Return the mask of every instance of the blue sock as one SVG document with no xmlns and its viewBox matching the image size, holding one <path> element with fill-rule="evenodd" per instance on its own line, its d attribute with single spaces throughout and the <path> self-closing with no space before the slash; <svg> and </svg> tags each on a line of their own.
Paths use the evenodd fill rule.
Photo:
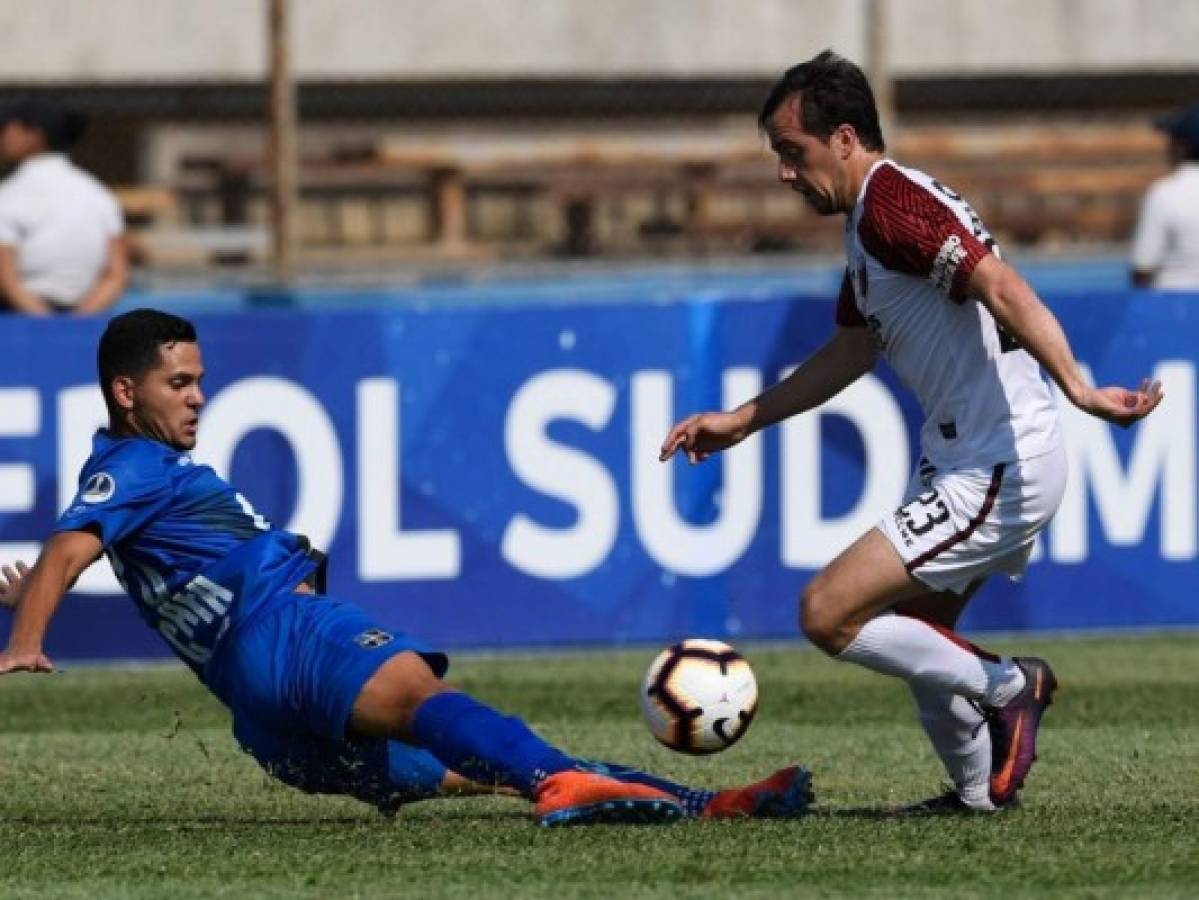
<svg viewBox="0 0 1199 900">
<path fill-rule="evenodd" d="M 309 793 L 347 795 L 380 808 L 393 811 L 397 804 L 439 796 L 446 768 L 427 751 L 398 742 L 379 739 L 361 739 L 338 743 L 315 739 L 289 739 L 267 736 L 245 745 L 267 772 L 284 783 Z"/>
<path fill-rule="evenodd" d="M 683 806 L 688 817 L 699 817 L 703 810 L 719 792 L 694 788 L 671 781 L 635 768 L 613 763 L 584 764 L 584 768 L 592 768 L 600 774 L 605 774 L 620 781 L 643 784 L 673 795 Z"/>
<path fill-rule="evenodd" d="M 398 799 L 409 800 L 432 798 L 440 795 L 442 783 L 446 774 L 446 767 L 427 751 L 396 741 L 386 741 L 388 787 Z"/>
<path fill-rule="evenodd" d="M 424 702 L 413 716 L 411 732 L 415 742 L 426 749 L 449 769 L 479 783 L 498 784 L 515 788 L 528 797 L 532 797 L 541 781 L 552 774 L 576 768 L 576 761 L 545 742 L 516 717 L 508 717 L 462 693 L 448 692 L 435 695 Z"/>
</svg>

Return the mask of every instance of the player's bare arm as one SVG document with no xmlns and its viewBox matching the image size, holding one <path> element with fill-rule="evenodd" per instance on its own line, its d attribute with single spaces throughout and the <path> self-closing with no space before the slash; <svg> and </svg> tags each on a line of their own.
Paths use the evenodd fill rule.
<svg viewBox="0 0 1199 900">
<path fill-rule="evenodd" d="M 45 632 L 63 596 L 83 571 L 100 556 L 102 548 L 101 539 L 90 531 L 68 531 L 56 534 L 47 542 L 34 567 L 22 580 L 19 603 L 11 630 L 7 649 L 0 653 L 0 674 L 20 671 L 43 672 L 53 671 L 53 664 L 42 649 Z"/>
<path fill-rule="evenodd" d="M 873 368 L 876 356 L 873 338 L 866 328 L 839 327 L 832 338 L 785 379 L 731 412 L 707 412 L 690 416 L 673 427 L 661 447 L 660 460 L 665 461 L 681 448 L 693 465 L 714 454 L 733 446 L 759 430 L 823 404 Z"/>
<path fill-rule="evenodd" d="M 1151 413 L 1164 397 L 1160 383 L 1144 380 L 1135 391 L 1116 386 L 1098 388 L 1090 386 L 1083 377 L 1063 330 L 1051 311 L 1042 303 L 1032 289 L 1014 269 L 994 256 L 988 256 L 979 262 L 971 276 L 969 286 L 970 294 L 984 304 L 994 317 L 1046 370 L 1074 406 L 1120 427 L 1127 427 Z"/>
</svg>

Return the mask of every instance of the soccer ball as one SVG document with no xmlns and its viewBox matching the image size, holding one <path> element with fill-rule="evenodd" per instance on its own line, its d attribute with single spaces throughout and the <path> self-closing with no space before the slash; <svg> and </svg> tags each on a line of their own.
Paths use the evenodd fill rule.
<svg viewBox="0 0 1199 900">
<path fill-rule="evenodd" d="M 642 685 L 643 712 L 650 730 L 658 741 L 675 751 L 698 755 L 718 752 L 732 745 L 745 733 L 756 712 L 758 693 L 755 677 L 747 661 L 729 645 L 713 640 L 689 639 L 668 648 L 658 655 L 651 664 Z"/>
</svg>

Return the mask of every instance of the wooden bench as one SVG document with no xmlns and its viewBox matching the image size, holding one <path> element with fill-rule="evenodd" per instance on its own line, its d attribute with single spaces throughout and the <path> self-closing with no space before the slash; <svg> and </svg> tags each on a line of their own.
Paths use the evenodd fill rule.
<svg viewBox="0 0 1199 900">
<path fill-rule="evenodd" d="M 1048 240 L 1124 242 L 1132 230 L 1142 198 L 1149 185 L 1168 170 L 1164 138 L 1145 124 L 1071 123 L 1015 126 L 926 127 L 904 130 L 896 144 L 896 158 L 926 171 L 968 199 L 992 231 L 1020 243 L 1034 244 Z"/>
<path fill-rule="evenodd" d="M 501 255 L 751 252 L 758 249 L 837 250 L 841 242 L 840 220 L 816 215 L 777 183 L 775 159 L 762 138 L 715 130 L 711 132 L 640 133 L 591 137 L 513 133 L 468 134 L 435 139 L 398 136 L 377 141 L 373 147 L 302 161 L 299 218 L 304 245 L 312 249 L 356 248 L 384 259 L 424 257 L 489 258 Z M 896 159 L 926 171 L 966 197 L 1002 241 L 1122 241 L 1130 229 L 1145 190 L 1167 168 L 1162 137 L 1144 125 L 1050 123 L 1026 125 L 914 125 L 899 131 L 892 148 Z M 265 169 L 262 160 L 194 159 L 173 193 L 149 188 L 144 195 L 129 194 L 129 206 L 147 221 L 187 221 L 197 229 L 266 223 Z"/>
</svg>

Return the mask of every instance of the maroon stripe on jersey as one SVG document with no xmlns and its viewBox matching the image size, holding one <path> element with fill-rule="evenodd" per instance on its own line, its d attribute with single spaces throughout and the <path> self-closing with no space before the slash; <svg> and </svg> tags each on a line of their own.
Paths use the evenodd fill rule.
<svg viewBox="0 0 1199 900">
<path fill-rule="evenodd" d="M 922 622 L 935 630 L 949 640 L 971 653 L 990 662 L 997 663 L 1002 660 L 999 656 L 984 649 L 962 637 L 951 629 L 930 620 L 922 616 L 914 615 L 910 613 L 898 613 Z"/>
<path fill-rule="evenodd" d="M 994 467 L 992 477 L 983 503 L 979 511 L 970 521 L 965 528 L 951 536 L 924 553 L 904 565 L 909 574 L 942 553 L 968 538 L 986 518 L 992 509 L 1002 482 L 1005 465 L 1001 463 Z"/>
<path fill-rule="evenodd" d="M 938 289 L 957 302 L 965 302 L 969 278 L 975 267 L 990 251 L 957 217 L 951 209 L 924 186 L 910 178 L 893 165 L 885 163 L 876 168 L 869 181 L 863 202 L 864 208 L 858 227 L 858 235 L 865 249 L 889 269 L 906 274 L 929 278 Z"/>
<path fill-rule="evenodd" d="M 850 273 L 846 267 L 838 298 L 835 319 L 837 325 L 847 327 L 866 327 L 866 322 L 856 304 Z"/>
</svg>

